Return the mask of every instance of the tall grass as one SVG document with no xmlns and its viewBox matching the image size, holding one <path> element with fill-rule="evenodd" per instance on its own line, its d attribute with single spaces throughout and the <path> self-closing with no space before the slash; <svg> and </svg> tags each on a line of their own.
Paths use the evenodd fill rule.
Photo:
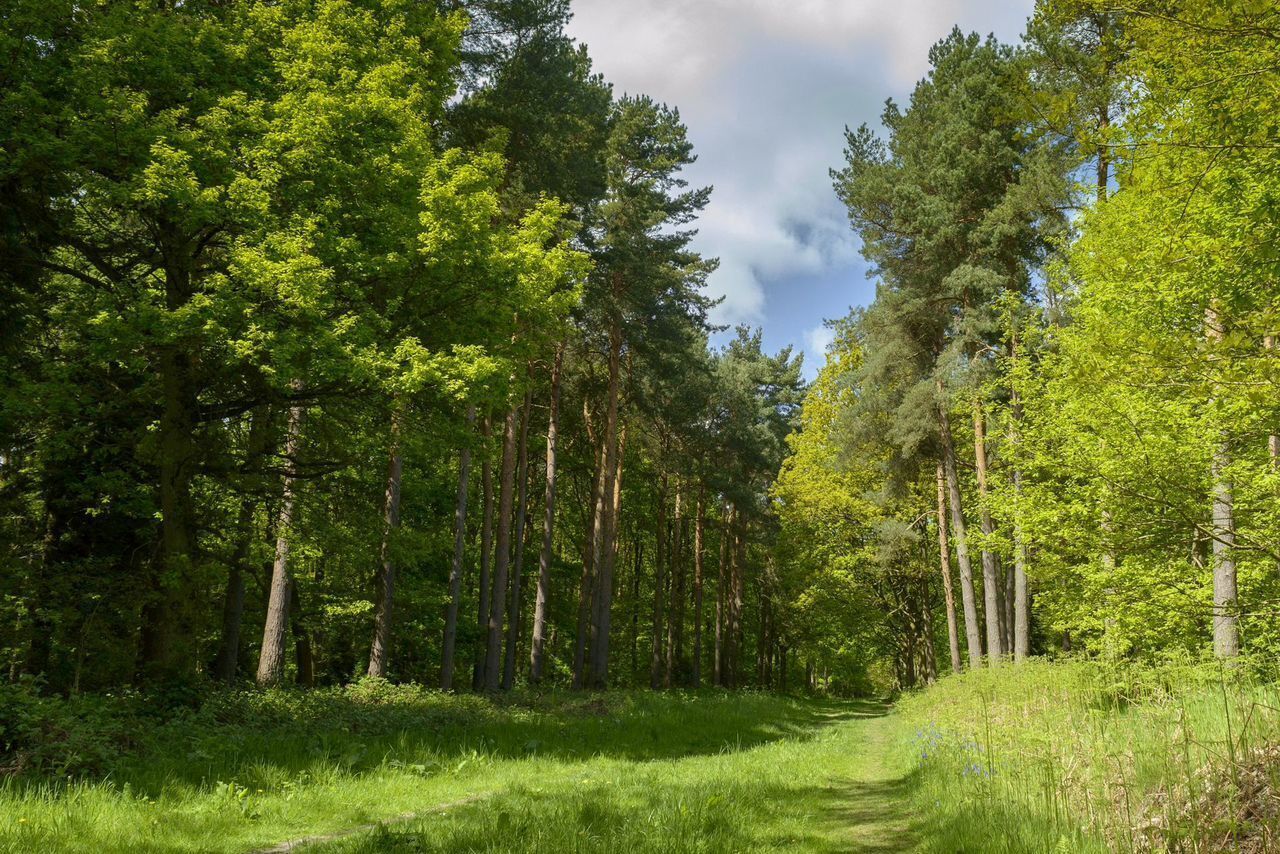
<svg viewBox="0 0 1280 854">
<path fill-rule="evenodd" d="M 1276 851 L 1275 836 L 1280 824 L 1275 777 L 1280 770 L 1280 689 L 1249 666 L 1227 667 L 1217 663 L 1173 662 L 1159 665 L 1072 661 L 1003 666 L 946 678 L 929 690 L 901 701 L 898 750 L 915 766 L 914 792 L 924 824 L 926 851 Z"/>
</svg>

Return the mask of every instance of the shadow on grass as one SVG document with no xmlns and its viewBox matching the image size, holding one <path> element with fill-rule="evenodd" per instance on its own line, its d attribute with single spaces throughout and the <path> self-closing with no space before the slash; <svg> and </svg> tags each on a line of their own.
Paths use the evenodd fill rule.
<svg viewBox="0 0 1280 854">
<path fill-rule="evenodd" d="M 887 707 L 870 701 L 842 701 L 708 690 L 695 692 L 520 695 L 491 699 L 435 695 L 414 704 L 359 705 L 336 696 L 292 719 L 273 719 L 264 724 L 253 720 L 168 728 L 152 750 L 120 761 L 111 774 L 114 783 L 143 795 L 179 794 L 224 781 L 267 791 L 336 774 L 364 775 L 392 765 L 430 776 L 477 757 L 491 760 L 542 757 L 571 762 L 601 757 L 643 762 L 745 750 L 782 739 L 807 740 L 826 727 L 844 720 L 884 715 Z M 7 781 L 10 792 L 47 788 L 49 781 L 37 777 Z"/>
</svg>

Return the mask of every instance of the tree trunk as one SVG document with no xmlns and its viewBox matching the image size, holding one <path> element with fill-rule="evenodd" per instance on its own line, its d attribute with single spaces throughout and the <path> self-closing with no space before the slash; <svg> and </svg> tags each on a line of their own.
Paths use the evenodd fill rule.
<svg viewBox="0 0 1280 854">
<path fill-rule="evenodd" d="M 506 647 L 503 666 L 502 689 L 509 692 L 514 685 L 517 649 L 521 627 L 520 608 L 528 501 L 528 433 L 532 410 L 532 390 L 526 392 L 521 423 L 517 466 L 518 496 L 513 538 L 515 551 L 513 561 Z"/>
<path fill-rule="evenodd" d="M 700 486 L 695 512 L 694 551 L 694 639 L 691 676 L 692 686 L 696 689 L 701 687 L 701 679 L 703 611 L 704 545 L 705 523 L 704 489 Z"/>
<path fill-rule="evenodd" d="M 992 519 L 988 504 L 985 420 L 980 401 L 975 397 L 973 404 L 973 419 L 976 469 L 979 494 L 980 518 L 981 529 L 984 535 L 984 543 L 981 553 L 984 588 L 984 607 L 986 619 L 986 638 L 988 658 L 992 665 L 998 664 L 1005 651 L 1004 586 L 994 553 L 987 544 L 994 531 Z"/>
<path fill-rule="evenodd" d="M 665 572 L 668 561 L 666 507 L 667 477 L 665 473 L 661 475 L 657 500 L 654 596 L 652 614 L 652 637 L 650 687 L 655 690 L 663 686 L 662 638 L 664 633 Z"/>
<path fill-rule="evenodd" d="M 282 678 L 285 660 L 285 635 L 289 622 L 291 587 L 288 562 L 296 496 L 297 464 L 303 420 L 305 416 L 305 407 L 296 402 L 290 407 L 284 446 L 285 473 L 283 478 L 282 495 L 276 522 L 276 547 L 271 579 L 268 607 L 256 679 L 260 686 L 278 685 Z M 302 385 L 298 380 L 293 382 L 294 393 L 301 391 Z"/>
<path fill-rule="evenodd" d="M 487 444 L 481 466 L 482 510 L 480 565 L 478 584 L 478 601 L 477 626 L 481 639 L 486 637 L 491 588 L 491 571 L 494 513 L 492 474 L 492 465 Z M 485 677 L 485 646 L 478 643 L 475 655 L 475 663 L 473 668 L 472 691 L 479 691 L 483 688 Z M 490 420 L 486 417 L 481 433 L 487 439 L 491 437 Z"/>
<path fill-rule="evenodd" d="M 921 643 L 923 672 L 927 683 L 936 682 L 938 674 L 937 669 L 936 652 L 934 647 L 933 618 L 929 586 L 927 577 L 921 577 L 919 585 L 921 620 Z"/>
<path fill-rule="evenodd" d="M 400 503 L 403 462 L 401 439 L 403 412 L 399 401 L 393 403 L 389 457 L 384 502 L 384 521 L 380 553 L 380 568 L 376 578 L 376 591 L 373 639 L 371 645 L 367 676 L 385 678 L 387 674 L 394 593 L 394 562 L 392 558 L 393 540 L 400 525 Z"/>
<path fill-rule="evenodd" d="M 607 686 L 607 678 L 612 598 L 612 579 L 615 556 L 616 508 L 619 497 L 621 460 L 619 426 L 619 412 L 621 388 L 621 364 L 622 332 L 618 320 L 613 320 L 610 330 L 609 368 L 609 383 L 604 436 L 606 452 L 605 469 L 606 482 L 601 497 L 613 497 L 606 506 L 603 524 L 596 527 L 599 538 L 594 545 L 597 561 L 597 576 L 594 626 L 595 630 L 591 652 L 591 669 L 590 686 L 601 689 Z"/>
<path fill-rule="evenodd" d="M 589 519 L 585 528 L 586 540 L 583 546 L 583 568 L 579 590 L 577 624 L 573 663 L 573 688 L 578 689 L 585 687 L 587 680 L 586 656 L 592 621 L 591 608 L 595 578 L 594 544 L 597 536 L 596 529 L 602 522 L 601 515 L 604 484 L 604 448 L 602 443 L 596 455 L 597 465 L 593 481 L 592 498 L 589 508 Z"/>
<path fill-rule="evenodd" d="M 950 658 L 952 672 L 961 672 L 962 664 L 959 645 L 958 626 L 951 573 L 946 497 L 946 478 L 943 463 L 939 460 L 936 470 L 938 534 L 941 570 L 947 621 Z"/>
<path fill-rule="evenodd" d="M 968 551 L 966 529 L 954 446 L 946 407 L 942 400 L 942 385 L 939 379 L 938 384 L 939 399 L 938 410 L 944 469 L 946 477 L 954 543 L 960 575 L 968 657 L 971 668 L 981 667 L 983 654 L 971 565 Z"/>
<path fill-rule="evenodd" d="M 539 562 L 539 571 L 530 657 L 530 681 L 534 684 L 539 684 L 543 678 L 547 616 L 551 566 L 554 555 L 553 535 L 555 514 L 558 417 L 564 344 L 557 346 L 552 369 L 546 454 L 546 482 L 544 500 L 543 539 Z"/>
<path fill-rule="evenodd" d="M 1016 516 L 1014 524 L 1014 633 L 1014 643 L 1013 650 L 1015 662 L 1023 662 L 1030 656 L 1030 597 L 1027 573 L 1026 545 L 1020 516 Z M 1021 501 L 1021 470 L 1014 470 L 1013 477 L 1016 499 Z M 1020 507 L 1015 509 L 1015 513 L 1020 513 Z"/>
<path fill-rule="evenodd" d="M 726 682 L 729 687 L 738 687 L 740 682 L 742 657 L 744 644 L 743 620 L 745 561 L 745 533 L 743 524 L 735 511 L 735 523 L 731 550 L 730 575 L 730 608 L 729 629 L 727 641 L 728 657 L 726 672 L 727 677 Z"/>
<path fill-rule="evenodd" d="M 669 689 L 672 685 L 682 642 L 681 624 L 683 617 L 683 597 L 684 593 L 682 556 L 683 548 L 683 519 L 682 494 L 677 481 L 675 498 L 670 559 L 671 577 L 669 595 L 666 647 L 666 657 L 663 684 Z"/>
<path fill-rule="evenodd" d="M 461 588 L 465 562 L 466 522 L 469 486 L 471 451 L 469 444 L 464 444 L 460 451 L 459 462 L 459 480 L 455 506 L 455 528 L 454 547 L 449 580 L 449 597 L 442 650 L 441 687 L 442 691 L 452 691 L 454 677 L 457 629 L 461 599 Z M 466 414 L 467 434 L 469 443 L 476 418 L 475 406 L 469 406 Z"/>
<path fill-rule="evenodd" d="M 641 579 L 643 564 L 643 542 L 638 530 L 633 540 L 632 610 L 631 608 L 631 633 L 630 668 L 633 680 L 638 676 L 639 621 L 641 606 Z"/>
<path fill-rule="evenodd" d="M 726 501 L 722 507 L 722 521 L 721 544 L 717 583 L 717 593 L 715 611 L 715 624 L 713 676 L 715 686 L 724 686 L 724 637 L 727 614 L 726 602 L 729 535 L 732 513 L 731 506 Z"/>
<path fill-rule="evenodd" d="M 506 415 L 497 512 L 493 580 L 487 628 L 484 685 L 486 692 L 497 692 L 500 686 L 503 630 L 505 622 L 512 540 L 512 519 L 515 497 L 515 481 L 518 408 L 513 407 Z"/>
<path fill-rule="evenodd" d="M 1238 600 L 1233 499 L 1233 485 L 1225 473 L 1231 461 L 1230 446 L 1224 434 L 1219 437 L 1211 465 L 1213 536 L 1213 576 L 1214 598 L 1213 621 L 1214 653 L 1218 658 L 1227 659 L 1235 658 L 1239 653 L 1239 635 L 1237 611 Z M 1211 345 L 1220 345 L 1224 336 L 1224 326 L 1216 306 L 1206 308 L 1205 321 L 1206 337 Z"/>
</svg>

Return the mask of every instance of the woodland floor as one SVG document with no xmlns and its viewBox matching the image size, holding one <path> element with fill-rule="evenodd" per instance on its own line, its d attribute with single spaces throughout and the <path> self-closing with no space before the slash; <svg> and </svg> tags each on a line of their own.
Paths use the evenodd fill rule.
<svg viewBox="0 0 1280 854">
<path fill-rule="evenodd" d="M 407 687 L 369 698 L 358 691 L 239 693 L 222 701 L 218 712 L 166 723 L 146 747 L 115 761 L 106 776 L 59 783 L 55 777 L 12 778 L 0 785 L 0 853 L 40 851 L 93 852 L 257 852 L 298 850 L 332 852 L 630 852 L 851 851 L 886 852 L 912 849 L 912 757 L 902 749 L 901 720 L 882 704 L 754 693 L 617 691 L 604 694 L 518 694 L 492 701 Z"/>
<path fill-rule="evenodd" d="M 311 841 L 294 850 L 337 852 L 482 851 L 735 852 L 740 851 L 903 852 L 914 848 L 907 774 L 893 765 L 895 733 L 886 707 L 872 702 L 815 702 L 803 704 L 805 713 L 786 723 L 786 736 L 747 747 L 728 745 L 719 752 L 654 759 L 596 759 L 562 768 L 539 780 L 522 780 L 486 795 L 438 810 L 424 803 L 422 816 L 331 839 Z"/>
</svg>

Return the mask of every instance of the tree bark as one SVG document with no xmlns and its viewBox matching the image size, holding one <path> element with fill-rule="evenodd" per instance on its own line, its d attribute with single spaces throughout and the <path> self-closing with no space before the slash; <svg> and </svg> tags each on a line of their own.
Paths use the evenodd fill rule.
<svg viewBox="0 0 1280 854">
<path fill-rule="evenodd" d="M 950 658 L 952 672 L 961 672 L 962 664 L 959 645 L 958 626 L 951 573 L 946 497 L 946 477 L 941 459 L 937 464 L 936 471 L 938 534 L 941 570 L 947 621 Z"/>
<path fill-rule="evenodd" d="M 594 477 L 588 522 L 585 528 L 586 540 L 583 546 L 583 569 L 580 582 L 578 602 L 577 627 L 573 663 L 573 688 L 580 689 L 587 684 L 587 669 L 586 656 L 591 630 L 593 593 L 595 578 L 594 544 L 597 536 L 596 529 L 602 522 L 600 515 L 602 510 L 604 481 L 604 448 L 602 443 L 596 455 L 597 465 Z"/>
<path fill-rule="evenodd" d="M 704 489 L 700 486 L 695 512 L 694 551 L 694 640 L 691 677 L 692 685 L 695 689 L 701 687 L 702 637 L 703 607 L 704 546 L 705 522 Z"/>
<path fill-rule="evenodd" d="M 394 600 L 394 562 L 392 557 L 393 541 L 400 524 L 400 504 L 403 461 L 401 438 L 403 413 L 399 401 L 393 403 L 389 456 L 384 501 L 384 521 L 380 551 L 380 567 L 376 577 L 376 592 L 374 618 L 374 629 L 367 672 L 368 677 L 386 678 L 390 649 L 392 613 Z"/>
<path fill-rule="evenodd" d="M 942 400 L 942 385 L 939 379 L 938 384 L 939 399 L 938 410 L 944 469 L 946 477 L 954 543 L 960 575 L 968 657 L 971 669 L 982 666 L 983 653 L 975 593 L 973 585 L 972 570 L 968 551 L 966 531 L 955 451 L 946 407 Z"/>
<path fill-rule="evenodd" d="M 986 620 L 986 637 L 988 660 L 993 665 L 998 664 L 1005 652 L 1004 585 L 999 572 L 994 553 L 987 544 L 994 531 L 992 519 L 987 502 L 987 465 L 985 420 L 980 401 L 975 397 L 973 404 L 974 443 L 979 500 L 981 529 L 984 535 L 984 544 L 981 550 L 984 590 L 984 605 Z"/>
<path fill-rule="evenodd" d="M 491 588 L 491 571 L 494 513 L 492 474 L 492 466 L 486 441 L 486 447 L 481 466 L 482 510 L 481 543 L 479 567 L 477 627 L 481 638 L 487 637 L 487 626 Z M 483 688 L 485 676 L 485 644 L 477 644 L 471 689 L 478 692 Z M 486 417 L 481 433 L 487 439 L 491 437 L 490 418 Z"/>
<path fill-rule="evenodd" d="M 452 691 L 454 677 L 457 629 L 461 599 L 461 589 L 465 560 L 467 504 L 468 500 L 471 453 L 470 444 L 464 444 L 459 454 L 459 480 L 455 505 L 454 536 L 454 547 L 449 580 L 449 599 L 446 612 L 446 622 L 442 647 L 441 686 L 442 691 Z M 468 406 L 466 418 L 468 442 L 474 427 L 476 412 L 474 406 Z"/>
<path fill-rule="evenodd" d="M 289 411 L 284 448 L 286 470 L 283 478 L 282 495 L 276 523 L 276 547 L 271 579 L 268 607 L 256 679 L 260 686 L 277 685 L 282 680 L 285 658 L 285 634 L 288 626 L 291 595 L 291 581 L 289 573 L 289 543 L 292 532 L 296 496 L 297 460 L 305 411 L 304 405 L 295 402 Z M 295 393 L 302 390 L 301 381 L 294 381 L 293 386 Z"/>
<path fill-rule="evenodd" d="M 683 514 L 681 489 L 677 482 L 675 497 L 670 560 L 671 576 L 668 611 L 666 646 L 666 656 L 663 683 L 668 689 L 672 686 L 682 641 L 681 630 L 683 595 L 683 577 L 682 554 L 683 550 L 682 533 Z"/>
<path fill-rule="evenodd" d="M 518 408 L 514 407 L 506 415 L 496 527 L 493 582 L 487 628 L 484 685 L 486 692 L 497 692 L 500 686 L 503 630 L 505 622 L 512 540 L 512 518 L 514 506 Z"/>
<path fill-rule="evenodd" d="M 1238 600 L 1233 499 L 1233 485 L 1226 473 L 1231 461 L 1231 453 L 1227 437 L 1223 434 L 1218 440 L 1211 464 L 1213 536 L 1213 577 L 1214 599 L 1213 620 L 1214 654 L 1222 659 L 1234 658 L 1239 655 Z M 1220 345 L 1224 336 L 1224 326 L 1216 306 L 1206 308 L 1205 321 L 1206 337 L 1211 345 Z"/>
<path fill-rule="evenodd" d="M 532 390 L 526 392 L 521 423 L 517 466 L 518 494 L 514 534 L 514 554 L 506 647 L 503 667 L 502 690 L 509 691 L 514 685 L 517 650 L 521 626 L 520 610 L 528 500 L 528 434 L 532 411 Z"/>
<path fill-rule="evenodd" d="M 546 455 L 546 482 L 544 500 L 543 539 L 539 562 L 539 571 L 530 657 L 530 679 L 533 684 L 539 684 L 543 677 L 546 635 L 547 613 L 551 567 L 554 554 L 553 532 L 555 515 L 558 417 L 564 345 L 557 346 L 552 368 Z"/>
<path fill-rule="evenodd" d="M 661 476 L 657 500 L 656 527 L 655 574 L 652 619 L 652 637 L 650 687 L 655 690 L 662 687 L 663 681 L 662 639 L 664 632 L 664 610 L 666 581 L 665 574 L 668 560 L 666 506 L 667 476 L 664 472 Z"/>
<path fill-rule="evenodd" d="M 607 688 L 612 609 L 613 578 L 617 555 L 617 534 L 620 509 L 625 429 L 620 430 L 618 422 L 618 392 L 611 395 L 606 424 L 606 439 L 612 438 L 608 445 L 611 450 L 612 465 L 606 468 L 609 500 L 604 524 L 599 529 L 605 534 L 601 543 L 597 576 L 593 642 L 591 652 L 591 688 L 602 689 Z M 619 332 L 615 338 L 614 357 L 612 361 L 611 377 L 617 379 L 621 340 Z"/>
<path fill-rule="evenodd" d="M 713 681 L 716 686 L 724 686 L 724 634 L 727 611 L 725 606 L 727 589 L 727 573 L 729 540 L 732 512 L 731 505 L 725 502 L 722 507 L 721 545 L 717 581 L 717 592 L 715 610 L 715 625 L 713 671 Z"/>
</svg>

